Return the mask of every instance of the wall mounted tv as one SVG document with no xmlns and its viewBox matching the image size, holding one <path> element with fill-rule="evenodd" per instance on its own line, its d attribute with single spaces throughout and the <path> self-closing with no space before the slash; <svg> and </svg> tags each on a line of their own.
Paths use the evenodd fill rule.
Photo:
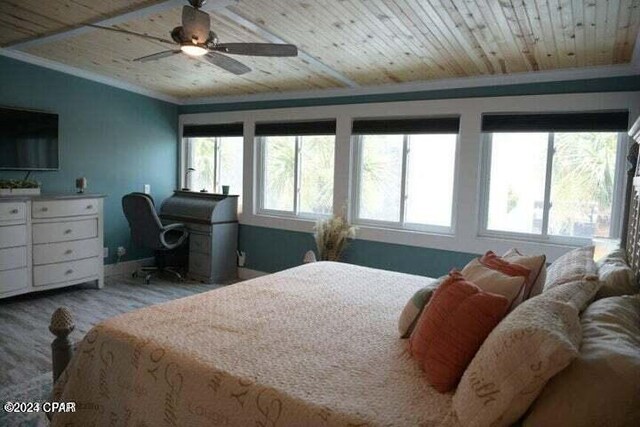
<svg viewBox="0 0 640 427">
<path fill-rule="evenodd" d="M 0 169 L 9 170 L 59 170 L 58 114 L 0 107 Z"/>
</svg>

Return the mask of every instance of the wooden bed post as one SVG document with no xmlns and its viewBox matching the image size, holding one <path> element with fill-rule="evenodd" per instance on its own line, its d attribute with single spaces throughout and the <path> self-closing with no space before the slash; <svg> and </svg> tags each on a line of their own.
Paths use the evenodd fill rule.
<svg viewBox="0 0 640 427">
<path fill-rule="evenodd" d="M 75 326 L 71 312 L 65 307 L 60 307 L 53 313 L 49 329 L 56 337 L 52 343 L 52 361 L 53 381 L 55 383 L 70 361 L 74 352 L 74 345 L 69 337 L 70 333 L 74 330 Z"/>
</svg>

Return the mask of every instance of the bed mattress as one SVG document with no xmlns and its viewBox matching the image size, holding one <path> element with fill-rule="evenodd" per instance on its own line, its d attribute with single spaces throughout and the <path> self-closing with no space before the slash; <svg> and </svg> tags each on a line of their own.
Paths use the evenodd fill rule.
<svg viewBox="0 0 640 427">
<path fill-rule="evenodd" d="M 82 425 L 191 426 L 354 426 L 377 425 L 445 426 L 457 424 L 451 410 L 451 394 L 439 394 L 427 384 L 419 367 L 407 354 L 407 342 L 398 338 L 397 319 L 404 305 L 416 289 L 428 283 L 431 279 L 338 263 L 318 262 L 182 299 L 142 309 L 112 318 L 96 326 L 82 340 L 72 361 L 55 387 L 61 401 L 76 401 L 78 412 L 57 414 L 53 419 L 53 426 Z"/>
</svg>

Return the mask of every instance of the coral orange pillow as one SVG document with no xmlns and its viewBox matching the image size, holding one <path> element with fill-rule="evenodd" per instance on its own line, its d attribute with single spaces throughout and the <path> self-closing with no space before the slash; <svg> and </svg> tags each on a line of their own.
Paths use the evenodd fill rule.
<svg viewBox="0 0 640 427">
<path fill-rule="evenodd" d="M 462 274 L 454 271 L 436 290 L 426 308 L 421 315 L 409 341 L 410 354 L 418 361 L 425 373 L 427 381 L 439 392 L 449 392 L 455 388 L 467 367 L 485 339 L 506 314 L 510 304 L 506 297 L 482 291 L 478 286 L 466 280 Z"/>
</svg>

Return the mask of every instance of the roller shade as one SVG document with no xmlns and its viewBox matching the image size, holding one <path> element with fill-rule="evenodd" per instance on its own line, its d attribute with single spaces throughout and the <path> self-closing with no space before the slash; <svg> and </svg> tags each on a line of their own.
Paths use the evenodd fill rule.
<svg viewBox="0 0 640 427">
<path fill-rule="evenodd" d="M 486 114 L 482 116 L 482 132 L 548 132 L 581 131 L 626 132 L 628 125 L 628 111 L 616 111 L 614 112 L 559 113 L 539 114 Z"/>
<path fill-rule="evenodd" d="M 394 119 L 376 119 L 354 120 L 352 127 L 352 134 L 417 134 L 450 133 L 459 133 L 459 117 L 444 117 L 438 118 L 430 117 L 428 118 Z"/>
<path fill-rule="evenodd" d="M 183 130 L 183 137 L 232 137 L 243 136 L 243 125 L 242 121 L 237 123 L 212 124 L 208 125 L 184 125 Z"/>
<path fill-rule="evenodd" d="M 310 121 L 308 122 L 279 122 L 257 123 L 255 129 L 255 136 L 290 136 L 313 135 L 330 135 L 335 134 L 336 128 L 336 121 Z"/>
</svg>

